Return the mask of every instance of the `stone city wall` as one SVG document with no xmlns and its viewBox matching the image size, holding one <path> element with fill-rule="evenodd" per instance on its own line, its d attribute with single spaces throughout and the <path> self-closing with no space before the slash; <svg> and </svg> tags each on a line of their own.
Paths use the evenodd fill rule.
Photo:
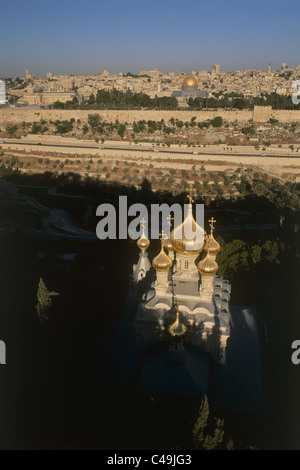
<svg viewBox="0 0 300 470">
<path fill-rule="evenodd" d="M 300 121 L 300 111 L 292 110 L 293 111 L 283 110 L 272 110 L 271 107 L 259 107 L 255 106 L 254 111 L 248 110 L 230 110 L 184 111 L 132 110 L 70 110 L 16 109 L 18 108 L 11 109 L 5 108 L 0 110 L 0 126 L 4 126 L 8 123 L 34 122 L 44 118 L 47 121 L 78 119 L 82 122 L 87 122 L 89 114 L 99 114 L 104 121 L 113 122 L 117 119 L 121 122 L 133 123 L 133 121 L 146 120 L 153 120 L 158 121 L 163 119 L 167 122 L 171 118 L 177 119 L 185 121 L 190 121 L 192 117 L 196 116 L 198 122 L 213 118 L 217 116 L 222 116 L 225 121 L 232 122 L 237 121 L 242 123 L 251 121 L 258 122 L 266 122 L 272 117 L 282 122 L 295 122 Z"/>
<path fill-rule="evenodd" d="M 77 95 L 73 92 L 45 92 L 43 93 L 27 93 L 23 95 L 23 97 L 18 100 L 18 103 L 28 105 L 38 105 L 36 106 L 45 105 L 49 105 L 54 103 L 57 101 L 65 102 L 70 101 Z"/>
<path fill-rule="evenodd" d="M 296 110 L 272 110 L 272 106 L 255 106 L 253 113 L 253 122 L 267 122 L 271 118 L 277 119 L 281 122 L 300 122 L 300 111 Z"/>
<path fill-rule="evenodd" d="M 213 118 L 217 116 L 221 116 L 228 121 L 233 121 L 237 120 L 246 122 L 252 119 L 253 111 L 226 111 L 222 110 L 212 111 L 177 111 L 137 110 L 53 110 L 55 109 L 48 110 L 38 109 L 32 110 L 31 109 L 4 109 L 0 110 L 0 125 L 11 123 L 33 122 L 41 119 L 50 120 L 68 120 L 72 118 L 79 119 L 83 122 L 87 122 L 88 114 L 99 114 L 104 121 L 113 122 L 117 119 L 121 122 L 133 123 L 134 121 L 145 120 L 153 120 L 158 121 L 163 119 L 167 122 L 171 118 L 177 119 L 185 121 L 190 121 L 192 117 L 197 116 L 197 121 L 202 121 Z"/>
</svg>

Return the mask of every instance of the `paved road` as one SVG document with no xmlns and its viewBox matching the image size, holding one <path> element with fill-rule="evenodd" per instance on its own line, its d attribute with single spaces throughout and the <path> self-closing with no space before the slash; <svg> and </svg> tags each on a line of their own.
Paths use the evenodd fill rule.
<svg viewBox="0 0 300 470">
<path fill-rule="evenodd" d="M 192 156 L 196 158 L 198 156 L 206 156 L 208 155 L 224 157 L 228 156 L 243 157 L 253 157 L 282 158 L 294 158 L 296 159 L 300 157 L 300 155 L 291 155 L 256 153 L 226 153 L 194 151 L 175 150 L 167 149 L 142 148 L 126 147 L 116 147 L 83 145 L 65 144 L 38 143 L 34 143 L 15 141 L 17 142 L 9 141 L 0 141 L 0 145 L 4 144 L 8 145 L 13 144 L 13 145 L 47 147 L 62 148 L 62 147 L 69 148 L 91 149 L 108 150 L 140 152 L 145 152 L 159 154 L 165 153 L 166 154 L 179 154 Z"/>
</svg>

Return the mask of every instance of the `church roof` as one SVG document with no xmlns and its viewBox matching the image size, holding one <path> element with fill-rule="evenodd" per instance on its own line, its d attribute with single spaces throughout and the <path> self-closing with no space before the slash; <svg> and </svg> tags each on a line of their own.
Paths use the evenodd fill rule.
<svg viewBox="0 0 300 470">
<path fill-rule="evenodd" d="M 143 250 L 140 251 L 138 263 L 136 264 L 133 275 L 133 278 L 137 283 L 140 279 L 140 273 L 143 272 L 143 277 L 144 277 L 151 267 L 151 264 L 149 260 L 147 252 Z"/>
</svg>

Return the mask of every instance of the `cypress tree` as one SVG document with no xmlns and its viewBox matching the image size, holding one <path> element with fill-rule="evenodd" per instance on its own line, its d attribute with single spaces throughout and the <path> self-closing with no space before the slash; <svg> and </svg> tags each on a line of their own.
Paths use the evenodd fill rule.
<svg viewBox="0 0 300 470">
<path fill-rule="evenodd" d="M 49 312 L 52 305 L 52 301 L 51 297 L 59 295 L 57 292 L 48 290 L 42 278 L 40 278 L 37 293 L 37 298 L 38 302 L 36 306 L 37 313 L 39 320 L 43 323 L 44 323 L 49 320 Z"/>
</svg>

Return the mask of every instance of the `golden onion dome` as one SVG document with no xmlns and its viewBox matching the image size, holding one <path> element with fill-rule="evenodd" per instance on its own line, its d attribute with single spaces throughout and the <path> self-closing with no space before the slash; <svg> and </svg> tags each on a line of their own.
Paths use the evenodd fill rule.
<svg viewBox="0 0 300 470">
<path fill-rule="evenodd" d="M 142 250 L 146 250 L 149 247 L 150 243 L 149 239 L 146 237 L 144 233 L 143 233 L 141 237 L 138 239 L 137 243 L 138 247 Z"/>
<path fill-rule="evenodd" d="M 180 321 L 179 316 L 179 311 L 177 310 L 175 322 L 170 326 L 168 331 L 169 331 L 170 336 L 174 339 L 180 339 L 185 335 L 187 331 L 187 327 Z"/>
<path fill-rule="evenodd" d="M 187 215 L 185 219 L 182 224 L 172 230 L 170 240 L 176 252 L 186 255 L 190 255 L 199 254 L 203 248 L 204 242 L 204 232 L 203 228 L 198 225 L 194 219 L 192 211 L 192 206 L 190 202 Z M 194 238 L 190 239 L 186 237 L 185 231 L 188 231 L 189 228 L 193 233 L 197 233 Z"/>
<path fill-rule="evenodd" d="M 165 253 L 163 244 L 163 240 L 161 240 L 161 249 L 158 255 L 153 259 L 152 264 L 156 271 L 163 272 L 168 271 L 172 266 L 172 261 L 170 257 Z"/>
<path fill-rule="evenodd" d="M 198 269 L 201 274 L 202 275 L 207 276 L 211 276 L 216 274 L 218 270 L 218 265 L 216 261 L 211 257 L 209 253 L 208 252 L 204 259 L 200 260 L 198 264 Z"/>
<path fill-rule="evenodd" d="M 169 239 L 165 239 L 163 243 L 164 248 L 168 250 L 169 252 L 173 252 L 174 250 L 173 246 L 170 240 Z"/>
<path fill-rule="evenodd" d="M 207 236 L 205 244 L 205 250 L 211 255 L 216 256 L 219 252 L 221 248 L 220 245 L 215 239 L 211 233 L 209 236 Z"/>
<path fill-rule="evenodd" d="M 185 77 L 183 81 L 182 86 L 194 86 L 198 87 L 198 82 L 197 78 L 193 75 L 190 74 Z"/>
</svg>

